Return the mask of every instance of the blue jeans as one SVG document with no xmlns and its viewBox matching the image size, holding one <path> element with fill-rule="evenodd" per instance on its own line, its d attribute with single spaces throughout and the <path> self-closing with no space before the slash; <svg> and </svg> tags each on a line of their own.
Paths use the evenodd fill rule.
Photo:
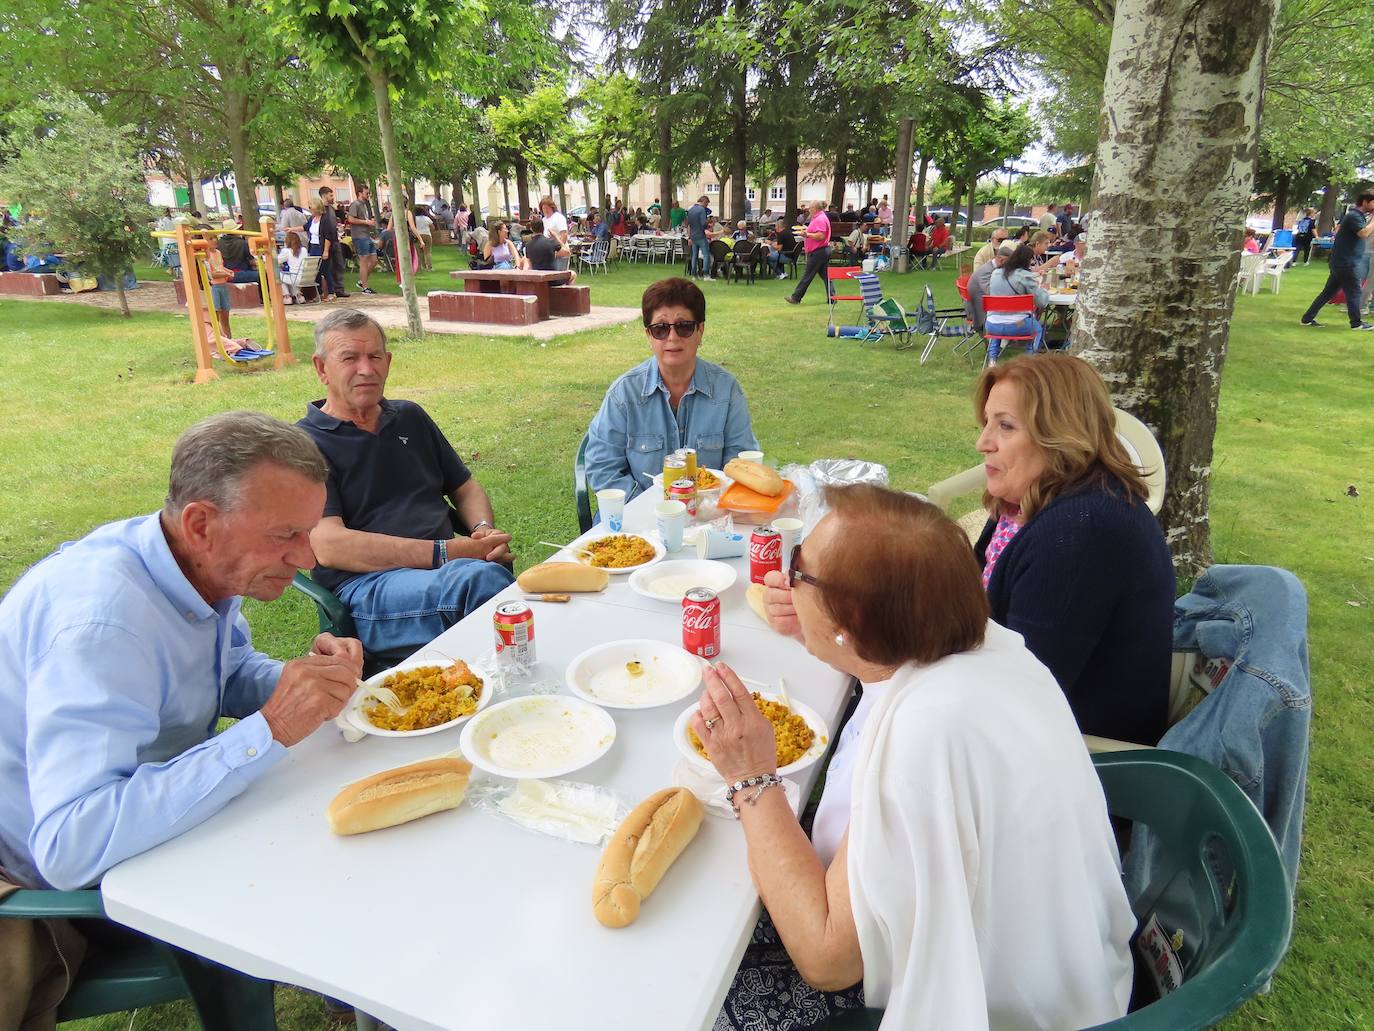
<svg viewBox="0 0 1374 1031">
<path fill-rule="evenodd" d="M 694 275 L 710 275 L 712 260 L 710 252 L 710 242 L 704 237 L 700 239 L 695 239 L 690 242 L 689 260 L 688 262 L 689 272 Z"/>
<path fill-rule="evenodd" d="M 232 282 L 237 284 L 252 283 L 259 283 L 259 273 L 255 270 L 241 270 L 233 270 Z"/>
<path fill-rule="evenodd" d="M 1352 328 L 1360 326 L 1362 319 L 1361 304 L 1362 298 L 1361 277 L 1357 268 L 1353 265 L 1330 267 L 1326 284 L 1302 317 L 1302 322 L 1309 322 L 1315 319 L 1322 309 L 1335 295 L 1338 291 L 1343 291 L 1350 324 Z"/>
<path fill-rule="evenodd" d="M 477 559 L 455 559 L 436 570 L 400 569 L 361 574 L 339 585 L 335 592 L 349 608 L 365 651 L 380 660 L 388 662 L 402 661 L 513 582 L 513 574 L 502 565 Z"/>
<path fill-rule="evenodd" d="M 1040 321 L 1031 315 L 1024 315 L 1010 319 L 998 319 L 994 322 L 992 315 L 987 318 L 984 334 L 988 340 L 988 359 L 995 361 L 999 355 L 1002 345 L 1002 340 L 993 335 L 997 333 L 1002 333 L 1013 336 L 1020 336 L 1034 333 L 1034 339 L 1028 343 L 1026 350 L 1028 354 L 1035 354 L 1043 345 L 1044 328 Z"/>
</svg>

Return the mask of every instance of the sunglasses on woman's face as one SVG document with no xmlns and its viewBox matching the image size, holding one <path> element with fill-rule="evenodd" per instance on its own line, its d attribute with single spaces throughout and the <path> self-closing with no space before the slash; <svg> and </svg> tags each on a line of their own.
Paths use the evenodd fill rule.
<svg viewBox="0 0 1374 1031">
<path fill-rule="evenodd" d="M 823 586 L 821 582 L 811 575 L 804 572 L 800 567 L 801 544 L 796 544 L 792 549 L 788 573 L 789 587 L 795 588 L 799 580 L 819 588 Z"/>
<path fill-rule="evenodd" d="M 695 321 L 688 321 L 684 320 L 672 323 L 655 323 L 648 326 L 648 331 L 653 338 L 660 341 L 667 340 L 671 331 L 675 332 L 677 337 L 684 340 L 695 334 L 700 323 Z"/>
</svg>

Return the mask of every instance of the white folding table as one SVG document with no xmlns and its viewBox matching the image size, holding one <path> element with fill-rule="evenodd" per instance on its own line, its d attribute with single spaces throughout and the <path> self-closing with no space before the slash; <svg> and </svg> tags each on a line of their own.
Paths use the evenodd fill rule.
<svg viewBox="0 0 1374 1031">
<path fill-rule="evenodd" d="M 612 1028 L 699 1031 L 713 1022 L 759 913 L 739 824 L 712 815 L 629 928 L 606 930 L 592 916 L 592 881 L 601 850 L 526 831 L 468 806 L 383 831 L 341 839 L 327 828 L 325 806 L 344 784 L 372 773 L 458 748 L 461 728 L 409 740 L 370 737 L 350 745 L 328 724 L 291 751 L 275 769 L 204 824 L 109 871 L 102 884 L 107 913 L 114 920 L 247 973 L 327 993 L 401 1029 L 463 1029 L 467 1031 L 601 1031 Z M 568 605 L 534 603 L 538 660 L 557 679 L 574 655 L 599 642 L 645 637 L 680 643 L 680 606 L 635 595 L 620 574 L 602 595 L 577 595 Z M 722 657 L 743 675 L 768 682 L 785 675 L 791 695 L 815 708 L 834 729 L 848 696 L 848 679 L 811 657 L 798 642 L 773 633 L 747 606 L 748 559 L 733 560 L 741 575 L 722 596 Z M 618 736 L 608 754 L 569 777 L 619 792 L 631 805 L 671 783 L 680 754 L 671 739 L 672 723 L 693 698 L 653 710 L 611 710 Z M 492 609 L 522 592 L 514 585 L 430 645 L 455 658 L 480 658 L 492 653 Z M 645 494 L 626 507 L 626 530 L 651 530 L 653 497 Z M 820 770 L 814 765 L 798 778 L 805 800 Z"/>
</svg>

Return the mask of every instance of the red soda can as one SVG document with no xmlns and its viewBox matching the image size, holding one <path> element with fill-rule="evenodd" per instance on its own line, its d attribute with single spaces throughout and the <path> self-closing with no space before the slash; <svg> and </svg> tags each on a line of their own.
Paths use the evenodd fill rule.
<svg viewBox="0 0 1374 1031">
<path fill-rule="evenodd" d="M 536 660 L 533 610 L 530 605 L 520 601 L 513 601 L 499 605 L 494 614 L 495 645 L 498 663 L 507 668 L 518 666 L 532 667 Z"/>
<path fill-rule="evenodd" d="M 782 571 L 781 545 L 782 541 L 781 533 L 770 525 L 760 525 L 753 530 L 750 541 L 750 578 L 752 583 L 762 584 L 767 573 L 772 570 Z"/>
<path fill-rule="evenodd" d="M 683 502 L 686 507 L 688 518 L 695 518 L 698 512 L 696 483 L 695 479 L 679 479 L 671 484 L 669 492 L 668 500 L 675 500 Z"/>
<path fill-rule="evenodd" d="M 703 658 L 714 659 L 720 655 L 721 604 L 716 593 L 708 588 L 692 588 L 683 595 L 683 649 Z"/>
</svg>

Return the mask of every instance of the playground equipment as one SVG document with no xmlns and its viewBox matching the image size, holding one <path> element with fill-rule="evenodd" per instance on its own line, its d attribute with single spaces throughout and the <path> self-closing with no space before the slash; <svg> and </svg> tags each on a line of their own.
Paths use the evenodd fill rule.
<svg viewBox="0 0 1374 1031">
<path fill-rule="evenodd" d="M 212 367 L 211 337 L 215 348 L 226 361 L 235 360 L 226 349 L 210 303 L 210 282 L 206 256 L 210 239 L 230 235 L 245 236 L 251 253 L 257 262 L 260 289 L 267 326 L 268 351 L 257 355 L 260 359 L 272 355 L 274 369 L 294 363 L 284 310 L 282 287 L 276 272 L 275 223 L 267 218 L 258 232 L 236 229 L 191 228 L 179 222 L 173 231 L 153 231 L 154 238 L 175 240 L 180 260 L 187 307 L 196 354 L 197 368 L 193 381 L 199 385 L 219 377 Z"/>
</svg>

